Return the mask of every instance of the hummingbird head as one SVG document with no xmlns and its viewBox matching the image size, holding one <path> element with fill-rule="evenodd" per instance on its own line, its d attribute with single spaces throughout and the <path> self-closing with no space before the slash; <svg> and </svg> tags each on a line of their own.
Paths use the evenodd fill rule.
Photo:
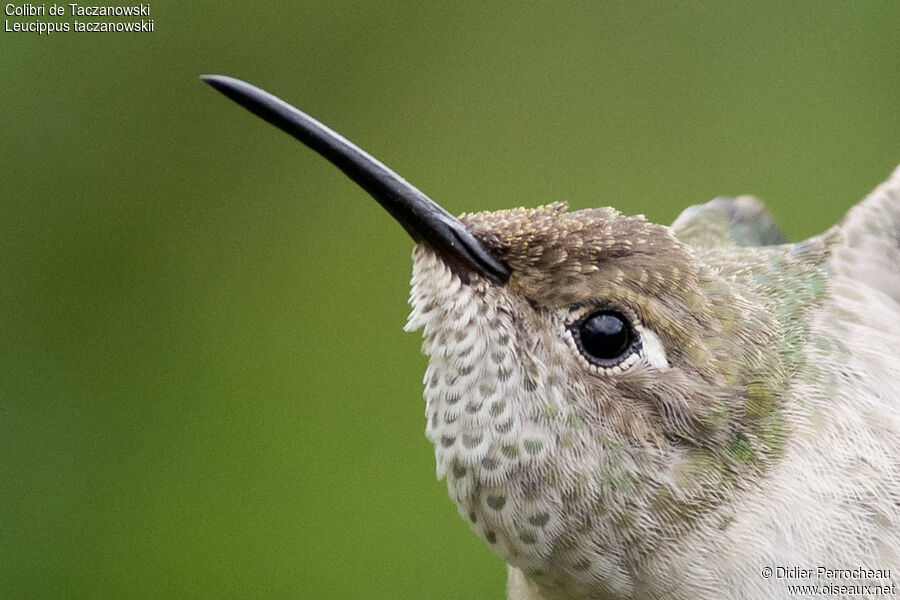
<svg viewBox="0 0 900 600">
<path fill-rule="evenodd" d="M 734 497 L 779 456 L 782 437 L 778 398 L 783 381 L 780 327 L 763 308 L 765 299 L 749 289 L 736 289 L 724 275 L 706 266 L 698 253 L 678 240 L 671 229 L 606 208 L 569 212 L 561 202 L 538 208 L 463 215 L 460 220 L 487 251 L 508 266 L 511 275 L 503 286 L 478 276 L 465 283 L 434 249 L 422 244 L 415 249 L 408 329 L 425 328 L 423 351 L 431 357 L 425 377 L 427 436 L 435 445 L 438 477 L 446 477 L 450 495 L 473 530 L 511 564 L 545 586 L 570 592 L 603 590 L 611 595 L 629 595 L 640 566 L 700 526 L 727 524 Z"/>
<path fill-rule="evenodd" d="M 679 241 L 671 229 L 607 208 L 567 212 L 565 204 L 464 215 L 457 219 L 362 150 L 292 106 L 245 82 L 222 76 L 204 76 L 207 83 L 316 150 L 372 194 L 415 239 L 408 331 L 422 328 L 429 362 L 424 379 L 428 438 L 434 443 L 438 476 L 446 478 L 450 495 L 469 526 L 509 563 L 543 587 L 577 593 L 629 595 L 647 565 L 677 551 L 694 532 L 725 527 L 731 518 L 735 497 L 778 459 L 783 438 L 780 397 L 785 383 L 791 333 L 773 315 L 767 281 L 752 283 L 739 260 L 732 269 L 708 266 L 704 253 Z M 778 263 L 778 254 L 760 254 L 762 262 Z"/>
</svg>

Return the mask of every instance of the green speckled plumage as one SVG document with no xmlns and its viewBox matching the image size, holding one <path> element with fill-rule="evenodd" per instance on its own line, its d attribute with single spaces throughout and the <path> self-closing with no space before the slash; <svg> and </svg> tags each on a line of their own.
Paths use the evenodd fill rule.
<svg viewBox="0 0 900 600">
<path fill-rule="evenodd" d="M 435 441 L 439 477 L 446 474 L 449 492 L 473 530 L 510 564 L 510 599 L 570 598 L 768 598 L 786 595 L 785 585 L 759 576 L 766 565 L 857 564 L 900 568 L 900 295 L 900 209 L 897 175 L 832 229 L 805 242 L 789 244 L 755 198 L 720 199 L 686 210 L 670 229 L 605 208 L 568 213 L 564 204 L 461 216 L 462 223 L 513 272 L 507 286 L 462 285 L 432 252 L 420 246 L 414 255 L 411 328 L 425 327 L 428 436 Z M 644 343 L 641 358 L 626 368 L 605 370 L 590 366 L 567 337 L 574 316 L 599 309 L 613 309 L 631 317 Z M 491 396 L 475 398 L 468 390 L 492 381 Z"/>
</svg>

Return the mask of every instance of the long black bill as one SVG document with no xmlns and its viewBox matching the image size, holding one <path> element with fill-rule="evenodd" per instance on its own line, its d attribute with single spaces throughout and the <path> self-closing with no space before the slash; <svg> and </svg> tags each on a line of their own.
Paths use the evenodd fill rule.
<svg viewBox="0 0 900 600">
<path fill-rule="evenodd" d="M 365 190 L 401 224 L 415 241 L 424 241 L 431 245 L 453 266 L 459 266 L 482 275 L 497 284 L 506 284 L 510 275 L 509 268 L 490 254 L 459 220 L 372 156 L 338 134 L 295 107 L 267 92 L 242 80 L 222 75 L 203 75 L 201 79 L 226 96 L 300 141 L 324 157 Z"/>
</svg>

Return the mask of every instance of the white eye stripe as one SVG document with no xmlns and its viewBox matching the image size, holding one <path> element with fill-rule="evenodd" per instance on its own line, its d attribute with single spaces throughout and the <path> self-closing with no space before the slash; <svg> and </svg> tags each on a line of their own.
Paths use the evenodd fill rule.
<svg viewBox="0 0 900 600">
<path fill-rule="evenodd" d="M 659 370 L 667 370 L 670 366 L 668 362 L 664 347 L 658 336 L 653 331 L 641 327 L 640 331 L 636 328 L 641 338 L 643 353 L 649 364 Z"/>
</svg>

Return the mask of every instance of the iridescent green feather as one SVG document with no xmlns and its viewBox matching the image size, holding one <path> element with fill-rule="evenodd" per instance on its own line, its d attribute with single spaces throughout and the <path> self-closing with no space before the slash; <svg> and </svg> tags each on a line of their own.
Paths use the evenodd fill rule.
<svg viewBox="0 0 900 600">
<path fill-rule="evenodd" d="M 764 246 L 784 243 L 786 240 L 771 216 L 757 199 L 749 196 L 735 198 L 717 198 L 704 204 L 686 208 L 671 226 L 681 241 L 693 246 L 736 245 L 742 247 Z"/>
</svg>

